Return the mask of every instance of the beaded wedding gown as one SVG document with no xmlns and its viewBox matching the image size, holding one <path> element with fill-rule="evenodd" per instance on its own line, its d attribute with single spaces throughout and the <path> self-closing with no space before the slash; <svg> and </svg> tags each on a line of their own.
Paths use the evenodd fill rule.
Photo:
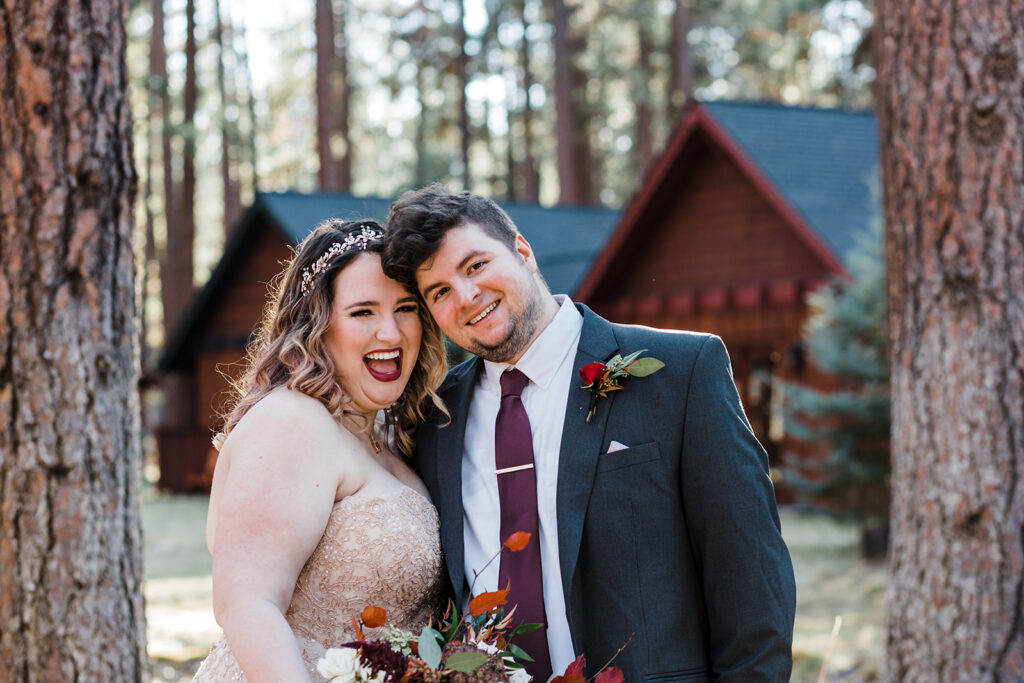
<svg viewBox="0 0 1024 683">
<path fill-rule="evenodd" d="M 426 498 L 411 488 L 404 487 L 376 496 L 350 496 L 335 503 L 322 538 L 300 573 L 286 617 L 295 635 L 311 679 L 319 683 L 326 680 L 317 671 L 316 666 L 326 649 L 357 639 L 352 623 L 369 604 L 386 609 L 388 624 L 418 633 L 427 623 L 441 596 L 443 577 L 437 511 Z M 247 681 L 223 637 L 203 663 L 192 682 Z M 363 629 L 368 640 L 377 637 L 384 629 Z"/>
</svg>

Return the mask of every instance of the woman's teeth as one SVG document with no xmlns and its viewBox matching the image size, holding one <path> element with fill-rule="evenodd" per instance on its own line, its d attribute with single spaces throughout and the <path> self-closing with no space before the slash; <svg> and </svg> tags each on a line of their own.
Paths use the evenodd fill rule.
<svg viewBox="0 0 1024 683">
<path fill-rule="evenodd" d="M 496 307 L 498 302 L 494 302 L 478 315 L 471 319 L 470 319 L 469 323 L 470 325 L 474 324 L 478 322 L 488 315 Z"/>
<path fill-rule="evenodd" d="M 395 351 L 383 352 L 376 352 L 365 355 L 368 360 L 387 360 L 397 358 L 400 356 L 400 352 L 396 350 Z"/>
</svg>

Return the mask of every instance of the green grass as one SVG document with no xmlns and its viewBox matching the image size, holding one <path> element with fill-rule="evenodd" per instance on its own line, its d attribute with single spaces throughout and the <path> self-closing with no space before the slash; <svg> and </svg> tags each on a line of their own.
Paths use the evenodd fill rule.
<svg viewBox="0 0 1024 683">
<path fill-rule="evenodd" d="M 828 649 L 836 616 L 842 616 L 842 627 L 832 647 L 826 681 L 864 682 L 877 680 L 885 643 L 885 604 L 889 570 L 884 563 L 866 563 L 858 557 L 858 528 L 823 517 L 782 510 L 783 533 L 792 555 L 798 590 L 794 643 L 794 671 L 792 680 L 799 683 L 816 683 Z M 143 506 L 148 646 L 153 664 L 153 683 L 188 682 L 219 633 L 211 608 L 211 560 L 205 546 L 205 526 L 207 499 L 203 496 L 163 496 L 150 489 L 145 492 Z"/>
</svg>

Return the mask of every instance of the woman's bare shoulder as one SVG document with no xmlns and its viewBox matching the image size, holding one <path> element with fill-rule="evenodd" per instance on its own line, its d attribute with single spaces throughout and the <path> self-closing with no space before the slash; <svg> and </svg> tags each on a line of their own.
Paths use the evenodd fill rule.
<svg viewBox="0 0 1024 683">
<path fill-rule="evenodd" d="M 298 449 L 311 454 L 327 447 L 333 450 L 351 440 L 353 446 L 357 444 L 356 438 L 340 425 L 320 401 L 300 392 L 281 387 L 268 394 L 251 407 L 236 425 L 225 442 L 223 450 L 237 450 L 236 446 L 244 443 L 248 450 L 255 446 L 259 451 L 284 449 L 291 451 Z"/>
</svg>

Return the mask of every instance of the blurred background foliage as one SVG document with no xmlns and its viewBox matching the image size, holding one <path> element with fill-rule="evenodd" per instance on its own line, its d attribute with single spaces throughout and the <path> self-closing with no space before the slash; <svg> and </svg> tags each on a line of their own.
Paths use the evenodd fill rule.
<svg viewBox="0 0 1024 683">
<path fill-rule="evenodd" d="M 139 175 L 141 279 L 146 295 L 145 331 L 148 349 L 160 348 L 167 310 L 170 319 L 217 261 L 228 230 L 258 190 L 332 190 L 387 197 L 438 180 L 501 200 L 623 206 L 666 141 L 687 99 L 760 99 L 793 104 L 870 107 L 875 73 L 871 65 L 872 3 L 860 0 L 309 0 L 282 4 L 265 0 L 135 0 L 130 3 L 132 98 Z"/>
</svg>

